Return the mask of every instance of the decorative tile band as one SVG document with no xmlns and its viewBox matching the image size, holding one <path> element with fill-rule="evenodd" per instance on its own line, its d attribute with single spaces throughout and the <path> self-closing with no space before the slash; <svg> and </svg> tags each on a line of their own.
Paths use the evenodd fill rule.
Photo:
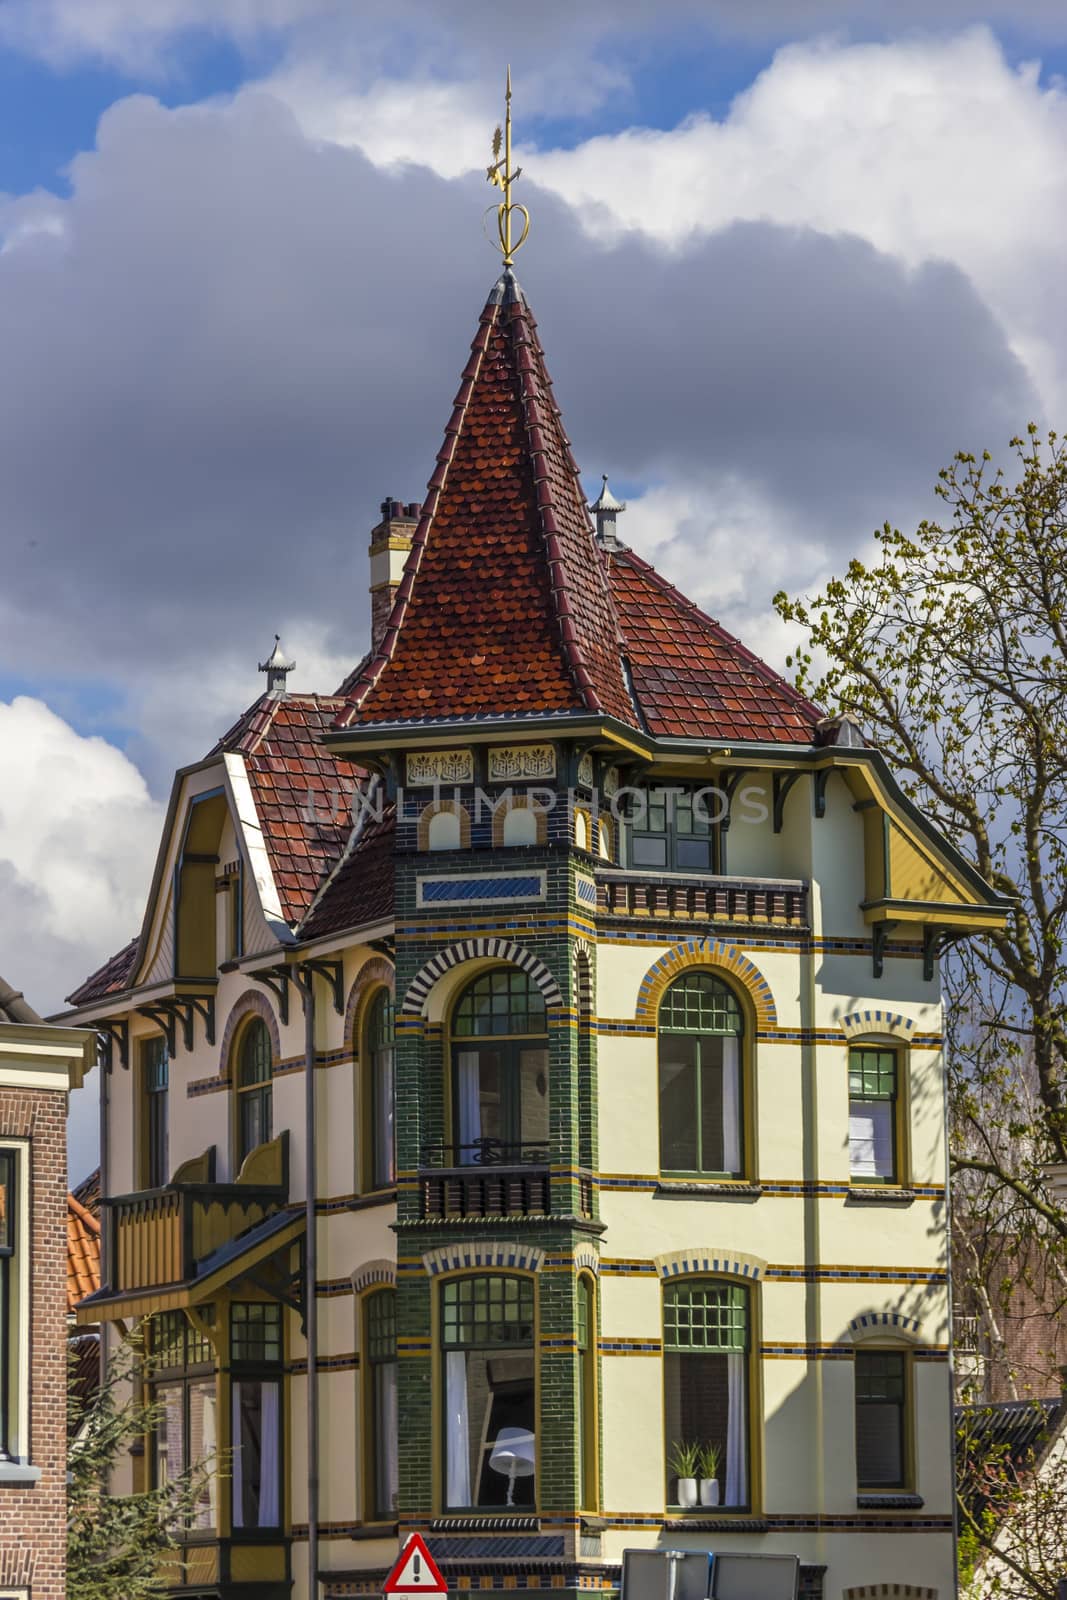
<svg viewBox="0 0 1067 1600">
<path fill-rule="evenodd" d="M 944 1269 L 897 1267 L 876 1268 L 869 1266 L 801 1266 L 768 1264 L 760 1274 L 766 1282 L 850 1282 L 866 1284 L 905 1283 L 944 1286 L 948 1281 Z M 601 1274 L 605 1276 L 664 1276 L 653 1260 L 601 1257 Z M 709 1266 L 694 1269 L 711 1272 L 717 1270 Z M 750 1271 L 747 1275 L 752 1279 L 755 1275 Z"/>
<path fill-rule="evenodd" d="M 438 905 L 494 904 L 520 900 L 544 900 L 547 892 L 547 876 L 544 870 L 520 875 L 505 875 L 426 877 L 417 877 L 417 903 L 420 907 Z"/>
<path fill-rule="evenodd" d="M 838 1183 L 814 1180 L 775 1180 L 762 1178 L 753 1181 L 761 1196 L 784 1198 L 848 1198 L 853 1191 L 848 1181 Z M 617 1192 L 654 1193 L 665 1180 L 658 1174 L 636 1174 L 594 1173 L 594 1178 L 600 1190 Z M 693 1193 L 713 1199 L 717 1196 L 728 1198 L 740 1191 L 747 1191 L 753 1186 L 735 1180 L 694 1180 L 691 1186 Z M 917 1198 L 943 1201 L 946 1191 L 943 1185 L 910 1185 L 907 1193 Z"/>
<path fill-rule="evenodd" d="M 757 1281 L 768 1270 L 766 1262 L 747 1254 L 736 1252 L 726 1252 L 716 1255 L 713 1250 L 682 1250 L 656 1257 L 654 1263 L 664 1280 L 684 1274 L 725 1274 Z"/>
</svg>

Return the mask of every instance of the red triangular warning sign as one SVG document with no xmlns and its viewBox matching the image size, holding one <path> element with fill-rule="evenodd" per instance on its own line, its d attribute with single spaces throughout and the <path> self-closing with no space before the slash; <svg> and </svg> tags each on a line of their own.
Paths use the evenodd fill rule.
<svg viewBox="0 0 1067 1600">
<path fill-rule="evenodd" d="M 393 1568 L 384 1585 L 384 1595 L 438 1594 L 443 1595 L 447 1593 L 447 1585 L 431 1555 L 421 1534 L 416 1532 L 409 1535 Z"/>
</svg>

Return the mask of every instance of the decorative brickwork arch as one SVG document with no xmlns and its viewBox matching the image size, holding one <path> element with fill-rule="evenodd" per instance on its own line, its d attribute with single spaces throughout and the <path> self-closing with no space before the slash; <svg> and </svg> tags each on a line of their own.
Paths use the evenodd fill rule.
<svg viewBox="0 0 1067 1600">
<path fill-rule="evenodd" d="M 905 1339 L 910 1343 L 920 1344 L 928 1342 L 923 1338 L 921 1325 L 918 1320 L 893 1310 L 872 1310 L 853 1318 L 849 1324 L 849 1335 L 854 1343 L 880 1337 L 887 1333 Z"/>
<path fill-rule="evenodd" d="M 346 1008 L 344 1036 L 346 1041 L 351 1041 L 352 1056 L 359 1056 L 358 1026 L 362 1020 L 361 1014 L 366 1000 L 374 990 L 383 985 L 392 989 L 394 984 L 394 970 L 392 964 L 383 957 L 373 957 L 360 968 L 350 988 Z"/>
<path fill-rule="evenodd" d="M 237 1033 L 251 1015 L 259 1016 L 266 1024 L 271 1038 L 272 1059 L 276 1065 L 282 1054 L 278 1021 L 270 1002 L 261 990 L 250 989 L 242 993 L 231 1008 L 221 1043 L 219 1061 L 219 1078 L 229 1082 L 233 1042 Z"/>
<path fill-rule="evenodd" d="M 379 1258 L 368 1262 L 353 1272 L 352 1277 L 353 1292 L 357 1295 L 372 1287 L 384 1286 L 396 1287 L 396 1262 L 386 1258 Z"/>
<path fill-rule="evenodd" d="M 771 1029 L 777 1027 L 777 1012 L 769 984 L 754 964 L 734 945 L 722 940 L 694 938 L 672 948 L 651 967 L 642 982 L 638 994 L 636 1018 L 654 1028 L 657 1024 L 660 1001 L 667 987 L 687 969 L 696 967 L 709 968 L 733 978 L 745 991 L 753 1007 L 758 1029 Z"/>
<path fill-rule="evenodd" d="M 536 797 L 524 793 L 501 796 L 501 802 L 493 807 L 492 820 L 492 840 L 494 848 L 502 848 L 505 844 L 504 832 L 506 818 L 512 812 L 529 810 L 534 813 L 537 845 L 544 845 L 547 841 L 547 815 L 545 807 L 536 803 Z"/>
<path fill-rule="evenodd" d="M 459 817 L 460 836 L 459 849 L 469 849 L 471 824 L 468 810 L 462 803 L 451 799 L 442 799 L 428 803 L 420 812 L 417 823 L 417 847 L 420 852 L 429 852 L 430 823 L 436 815 L 446 813 L 455 815 Z"/>
<path fill-rule="evenodd" d="M 587 1271 L 595 1277 L 599 1277 L 600 1269 L 600 1258 L 594 1247 L 587 1243 L 580 1243 L 574 1248 L 573 1257 L 574 1266 L 576 1271 Z"/>
<path fill-rule="evenodd" d="M 540 1270 L 545 1255 L 542 1248 L 519 1241 L 498 1241 L 489 1240 L 443 1246 L 425 1253 L 422 1258 L 426 1270 L 430 1276 L 474 1269 L 503 1271 L 510 1270 L 536 1272 Z"/>
<path fill-rule="evenodd" d="M 840 1019 L 840 1026 L 847 1039 L 873 1035 L 888 1035 L 908 1041 L 914 1036 L 917 1025 L 915 1020 L 885 1009 L 865 1008 L 864 1010 L 848 1014 Z"/>
<path fill-rule="evenodd" d="M 733 1250 L 726 1250 L 713 1247 L 699 1246 L 663 1254 L 654 1258 L 657 1269 L 664 1280 L 687 1274 L 708 1275 L 725 1275 L 758 1281 L 766 1271 L 767 1263 L 763 1259 Z"/>
<path fill-rule="evenodd" d="M 456 966 L 475 960 L 491 959 L 519 967 L 529 975 L 544 998 L 547 1006 L 559 1008 L 563 1005 L 563 997 L 555 979 L 541 960 L 530 951 L 511 941 L 497 938 L 475 938 L 452 945 L 434 955 L 421 969 L 408 988 L 401 1010 L 404 1016 L 425 1015 L 425 1004 L 430 991 L 438 980 Z"/>
<path fill-rule="evenodd" d="M 847 1588 L 843 1591 L 843 1600 L 938 1600 L 938 1589 L 905 1583 L 883 1583 Z"/>
</svg>

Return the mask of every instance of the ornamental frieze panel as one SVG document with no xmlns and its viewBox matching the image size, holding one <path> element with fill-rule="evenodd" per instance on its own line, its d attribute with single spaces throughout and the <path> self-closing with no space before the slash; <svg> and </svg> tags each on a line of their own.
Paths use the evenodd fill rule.
<svg viewBox="0 0 1067 1600">
<path fill-rule="evenodd" d="M 556 759 L 554 747 L 548 744 L 491 748 L 488 753 L 488 777 L 490 782 L 535 781 L 554 778 L 556 774 Z"/>
<path fill-rule="evenodd" d="M 407 757 L 407 784 L 411 787 L 428 787 L 446 784 L 461 784 L 473 782 L 473 752 L 468 750 L 425 751 L 409 753 Z"/>
</svg>

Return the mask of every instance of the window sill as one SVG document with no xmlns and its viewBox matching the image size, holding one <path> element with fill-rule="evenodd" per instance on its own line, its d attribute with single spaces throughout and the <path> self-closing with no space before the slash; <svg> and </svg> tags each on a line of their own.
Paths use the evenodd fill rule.
<svg viewBox="0 0 1067 1600">
<path fill-rule="evenodd" d="M 721 1179 L 704 1180 L 661 1178 L 657 1181 L 655 1193 L 659 1195 L 720 1200 L 725 1199 L 737 1199 L 746 1200 L 760 1197 L 763 1191 L 759 1184 L 743 1180 Z"/>
<path fill-rule="evenodd" d="M 377 1540 L 396 1536 L 398 1531 L 398 1525 L 395 1521 L 391 1522 L 382 1521 L 361 1524 L 351 1529 L 346 1536 L 355 1541 Z"/>
<path fill-rule="evenodd" d="M 348 1203 L 348 1210 L 357 1211 L 395 1203 L 397 1199 L 397 1190 L 395 1185 L 368 1191 L 351 1199 Z"/>
<path fill-rule="evenodd" d="M 918 1510 L 923 1508 L 924 1502 L 922 1495 L 902 1491 L 894 1493 L 858 1493 L 857 1498 L 857 1507 L 861 1509 L 876 1510 Z"/>
<path fill-rule="evenodd" d="M 23 1463 L 0 1461 L 0 1488 L 35 1487 L 42 1476 L 42 1468 Z"/>
<path fill-rule="evenodd" d="M 851 1184 L 846 1197 L 846 1203 L 904 1205 L 910 1205 L 916 1198 L 915 1191 L 907 1187 Z"/>
<path fill-rule="evenodd" d="M 766 1518 L 742 1511 L 733 1514 L 720 1512 L 716 1515 L 709 1515 L 705 1507 L 691 1512 L 672 1511 L 664 1518 L 663 1527 L 666 1531 L 697 1531 L 701 1532 L 760 1533 L 768 1531 L 770 1525 Z"/>
</svg>

